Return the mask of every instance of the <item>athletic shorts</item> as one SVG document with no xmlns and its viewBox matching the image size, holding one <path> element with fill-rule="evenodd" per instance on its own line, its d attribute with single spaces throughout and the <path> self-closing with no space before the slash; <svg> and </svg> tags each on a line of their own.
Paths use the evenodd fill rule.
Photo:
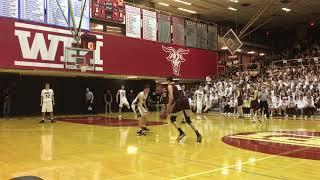
<svg viewBox="0 0 320 180">
<path fill-rule="evenodd" d="M 148 111 L 143 107 L 139 107 L 138 105 L 132 105 L 131 107 L 133 111 L 137 118 L 141 117 L 145 117 Z"/>
<path fill-rule="evenodd" d="M 46 112 L 53 112 L 53 103 L 51 102 L 44 102 L 43 101 L 42 108 L 41 112 L 45 113 Z"/>
<path fill-rule="evenodd" d="M 252 110 L 256 111 L 260 109 L 260 102 L 259 104 L 258 100 L 254 100 L 250 102 L 252 103 L 251 104 L 250 109 L 254 109 Z"/>
<path fill-rule="evenodd" d="M 184 99 L 176 100 L 174 104 L 173 110 L 172 113 L 176 113 L 184 110 L 190 110 L 190 107 L 189 102 L 187 98 Z"/>
<path fill-rule="evenodd" d="M 242 106 L 244 102 L 243 101 L 242 97 L 238 97 L 237 100 L 238 104 L 236 105 L 241 106 Z"/>
<path fill-rule="evenodd" d="M 129 106 L 129 103 L 127 99 L 125 97 L 124 99 L 120 99 L 119 107 L 122 108 L 125 104 L 125 106 Z"/>
</svg>

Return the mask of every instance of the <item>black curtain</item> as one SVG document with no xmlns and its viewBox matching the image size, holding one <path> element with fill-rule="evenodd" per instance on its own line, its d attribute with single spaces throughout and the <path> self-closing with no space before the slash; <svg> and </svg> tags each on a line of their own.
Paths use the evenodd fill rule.
<svg viewBox="0 0 320 180">
<path fill-rule="evenodd" d="M 50 88 L 54 89 L 55 97 L 55 114 L 79 114 L 83 112 L 85 107 L 85 89 L 88 87 L 94 93 L 95 99 L 94 105 L 96 113 L 100 113 L 104 112 L 104 106 L 105 106 L 103 98 L 107 89 L 111 90 L 113 97 L 113 107 L 115 111 L 119 108 L 115 103 L 115 95 L 122 84 L 126 86 L 127 94 L 132 89 L 135 95 L 142 90 L 145 84 L 148 84 L 152 87 L 150 91 L 155 91 L 155 82 L 151 80 L 123 80 L 113 79 L 97 78 L 75 77 L 70 78 L 62 77 L 53 77 L 39 76 L 23 75 L 4 73 L 0 73 L 0 92 L 9 87 L 12 98 L 12 115 L 36 115 L 40 114 L 40 95 L 41 91 L 44 87 L 44 83 L 46 82 L 50 83 Z M 0 103 L 1 109 L 0 113 L 2 113 L 2 100 L 0 99 L 1 105 Z"/>
</svg>

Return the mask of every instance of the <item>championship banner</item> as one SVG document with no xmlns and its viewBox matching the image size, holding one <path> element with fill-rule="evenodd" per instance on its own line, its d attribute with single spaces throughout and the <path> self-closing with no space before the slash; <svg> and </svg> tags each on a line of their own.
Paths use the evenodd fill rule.
<svg viewBox="0 0 320 180">
<path fill-rule="evenodd" d="M 18 18 L 19 14 L 19 0 L 1 0 L 0 3 L 0 16 L 9 17 Z"/>
<path fill-rule="evenodd" d="M 197 26 L 197 47 L 203 49 L 207 49 L 208 47 L 207 43 L 208 37 L 207 29 L 207 25 L 202 23 L 198 23 Z"/>
<path fill-rule="evenodd" d="M 82 9 L 83 3 L 84 0 L 72 0 L 72 5 L 73 7 L 75 20 L 77 28 L 79 27 L 79 23 L 80 23 Z M 90 2 L 91 1 L 87 0 L 86 3 L 81 24 L 81 29 L 89 30 L 90 28 Z M 73 27 L 73 24 L 71 19 L 70 26 Z"/>
<path fill-rule="evenodd" d="M 89 69 L 86 73 L 101 75 L 129 75 L 159 77 L 165 77 L 174 75 L 182 79 L 202 79 L 209 75 L 215 75 L 217 72 L 217 62 L 218 58 L 216 52 L 182 46 L 161 43 L 123 36 L 119 36 L 95 32 L 87 34 L 91 36 L 96 36 L 96 41 L 93 48 L 94 56 L 92 56 L 87 52 L 82 52 L 81 57 L 90 58 L 90 63 L 94 64 L 94 69 Z M 11 42 L 9 43 L 0 43 L 1 54 L 0 69 L 25 70 L 30 70 L 30 72 L 36 70 L 60 72 L 66 74 L 69 72 L 81 72 L 80 69 L 69 69 L 65 66 L 67 61 L 71 62 L 73 57 L 68 55 L 66 50 L 72 46 L 73 38 L 69 30 L 61 27 L 54 27 L 43 24 L 26 21 L 18 21 L 12 18 L 0 18 L 0 33 L 0 39 L 4 42 Z"/>
<path fill-rule="evenodd" d="M 171 43 L 171 25 L 170 16 L 159 14 L 158 15 L 158 41 L 160 42 L 167 43 Z"/>
<path fill-rule="evenodd" d="M 143 39 L 154 41 L 157 41 L 157 16 L 156 12 L 150 11 L 144 9 L 142 10 L 143 18 Z"/>
<path fill-rule="evenodd" d="M 191 47 L 197 47 L 197 23 L 193 21 L 186 20 L 185 22 L 186 24 L 186 46 Z"/>
<path fill-rule="evenodd" d="M 45 21 L 45 5 L 44 0 L 20 0 L 20 15 L 21 19 L 27 20 L 44 23 Z"/>
<path fill-rule="evenodd" d="M 68 25 L 64 17 L 64 16 L 68 18 L 68 4 L 67 0 L 47 0 L 47 23 L 49 24 L 61 26 L 66 27 L 68 27 Z M 61 11 L 57 2 L 58 1 L 63 11 L 63 14 Z"/>
<path fill-rule="evenodd" d="M 126 36 L 136 38 L 141 38 L 141 9 L 139 8 L 127 5 L 126 6 Z"/>
<path fill-rule="evenodd" d="M 184 46 L 185 44 L 185 32 L 184 19 L 175 17 L 172 17 L 172 28 L 173 40 L 173 44 L 181 45 Z"/>
<path fill-rule="evenodd" d="M 217 26 L 215 25 L 208 25 L 208 49 L 211 50 L 217 50 L 218 48 L 218 39 Z"/>
<path fill-rule="evenodd" d="M 35 22 L 46 23 L 53 25 L 59 26 L 68 27 L 68 25 L 73 26 L 73 25 L 68 5 L 68 0 L 0 0 L 0 17 L 12 17 Z M 84 0 L 70 0 L 73 8 L 75 21 L 78 29 L 81 17 L 82 7 Z M 82 21 L 81 29 L 90 30 L 90 0 L 87 0 L 85 10 Z M 66 23 L 66 18 L 70 22 Z M 60 4 L 61 8 L 60 10 L 58 3 Z"/>
</svg>

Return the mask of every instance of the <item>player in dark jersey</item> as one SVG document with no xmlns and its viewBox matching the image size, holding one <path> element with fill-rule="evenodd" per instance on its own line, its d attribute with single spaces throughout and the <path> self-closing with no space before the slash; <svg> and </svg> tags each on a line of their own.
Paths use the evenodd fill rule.
<svg viewBox="0 0 320 180">
<path fill-rule="evenodd" d="M 177 113 L 183 113 L 186 122 L 195 132 L 197 136 L 197 142 L 201 142 L 202 141 L 202 137 L 194 125 L 193 125 L 189 115 L 187 114 L 191 114 L 191 112 L 189 104 L 188 99 L 185 95 L 181 87 L 178 83 L 173 82 L 173 78 L 172 77 L 168 77 L 167 79 L 168 83 L 168 94 L 169 98 L 167 106 L 167 113 L 171 115 L 170 119 L 172 123 L 179 132 L 179 137 L 178 135 L 177 141 L 179 141 L 184 138 L 186 134 L 179 126 L 176 121 L 177 118 L 179 114 Z"/>
<path fill-rule="evenodd" d="M 237 87 L 236 94 L 237 92 L 237 108 L 238 118 L 242 118 L 244 117 L 243 114 L 243 106 L 244 102 L 243 97 L 243 92 L 241 87 Z"/>
</svg>

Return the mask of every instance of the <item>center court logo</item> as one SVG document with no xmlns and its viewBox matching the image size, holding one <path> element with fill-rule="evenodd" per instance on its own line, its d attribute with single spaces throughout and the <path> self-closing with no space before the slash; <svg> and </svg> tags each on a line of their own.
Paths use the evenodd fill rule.
<svg viewBox="0 0 320 180">
<path fill-rule="evenodd" d="M 180 74 L 181 64 L 187 60 L 182 56 L 189 54 L 189 49 L 185 50 L 186 49 L 179 48 L 177 51 L 175 48 L 171 47 L 166 47 L 162 46 L 163 51 L 164 51 L 170 54 L 166 57 L 167 60 L 171 62 L 173 70 L 174 75 L 178 76 L 182 76 Z"/>
<path fill-rule="evenodd" d="M 226 136 L 222 138 L 223 142 L 229 145 L 248 150 L 265 153 L 282 156 L 292 157 L 299 158 L 307 159 L 320 160 L 320 132 L 293 131 L 269 131 L 265 132 L 250 132 L 231 135 Z"/>
</svg>

